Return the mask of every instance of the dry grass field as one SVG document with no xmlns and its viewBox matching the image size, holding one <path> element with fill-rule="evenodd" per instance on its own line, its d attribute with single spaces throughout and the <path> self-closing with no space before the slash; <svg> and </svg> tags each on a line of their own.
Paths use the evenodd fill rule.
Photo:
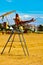
<svg viewBox="0 0 43 65">
<path fill-rule="evenodd" d="M 11 42 L 9 42 L 3 54 L 1 56 L 1 52 L 9 36 L 9 34 L 4 34 L 3 36 L 0 32 L 0 65 L 43 65 L 43 34 L 30 33 L 24 34 L 24 35 L 28 49 L 29 53 L 29 57 L 28 55 L 26 56 L 24 56 L 24 54 L 23 50 L 21 46 L 21 43 L 19 41 L 18 35 L 16 35 L 15 40 L 17 42 L 13 42 L 12 48 L 9 54 L 8 52 L 10 45 Z"/>
</svg>

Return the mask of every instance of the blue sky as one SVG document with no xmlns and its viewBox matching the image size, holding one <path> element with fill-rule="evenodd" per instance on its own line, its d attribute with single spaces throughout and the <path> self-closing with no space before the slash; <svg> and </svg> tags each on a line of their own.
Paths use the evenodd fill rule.
<svg viewBox="0 0 43 65">
<path fill-rule="evenodd" d="M 0 0 L 0 15 L 4 13 L 9 11 L 16 10 L 16 12 L 20 14 L 20 16 L 24 16 L 24 14 L 26 19 L 27 18 L 28 19 L 33 17 L 37 19 L 38 20 L 34 23 L 32 23 L 37 25 L 38 24 L 43 24 L 43 0 Z M 11 17 L 14 15 L 13 13 Z M 12 22 L 13 21 L 9 22 L 12 23 Z M 1 23 L 1 19 L 0 21 Z M 27 16 L 28 17 L 26 17 L 26 16 Z"/>
</svg>

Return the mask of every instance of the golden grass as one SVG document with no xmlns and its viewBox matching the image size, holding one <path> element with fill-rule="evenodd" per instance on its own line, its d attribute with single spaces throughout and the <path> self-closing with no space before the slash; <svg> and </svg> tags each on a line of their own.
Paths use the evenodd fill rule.
<svg viewBox="0 0 43 65">
<path fill-rule="evenodd" d="M 8 54 L 9 47 L 10 45 L 10 41 L 8 44 L 5 50 L 3 55 L 0 54 L 0 59 L 0 65 L 43 65 L 43 34 L 29 33 L 25 34 L 24 35 L 28 49 L 29 53 L 29 56 L 24 56 L 24 54 L 22 48 L 20 44 L 20 42 L 13 42 L 13 45 L 10 53 Z M 6 34 L 2 35 L 0 32 L 0 53 L 1 53 L 2 50 L 9 36 L 10 35 Z M 17 35 L 16 34 L 15 41 L 19 41 L 19 39 Z"/>
</svg>

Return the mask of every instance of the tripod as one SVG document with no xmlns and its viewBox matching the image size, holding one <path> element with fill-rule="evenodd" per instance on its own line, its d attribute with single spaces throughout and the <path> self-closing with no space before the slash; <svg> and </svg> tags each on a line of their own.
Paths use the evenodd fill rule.
<svg viewBox="0 0 43 65">
<path fill-rule="evenodd" d="M 16 29 L 19 39 L 21 43 L 22 48 L 25 56 L 26 56 L 26 52 L 29 57 L 29 55 L 28 49 L 24 38 L 22 31 L 21 33 L 18 29 L 17 29 Z M 1 53 L 1 55 L 2 55 L 7 45 L 11 38 L 14 33 L 14 30 L 12 30 L 12 31 L 4 47 Z M 10 47 L 8 53 L 10 53 L 12 45 L 14 41 L 15 36 L 16 34 L 12 37 L 14 38 L 12 39 Z M 22 40 L 23 38 L 24 45 L 23 46 Z M 20 34 L 21 36 L 22 34 L 22 39 L 21 38 Z M 25 48 L 24 49 L 24 47 L 25 47 Z M 26 51 L 25 52 L 25 50 L 26 50 Z"/>
</svg>

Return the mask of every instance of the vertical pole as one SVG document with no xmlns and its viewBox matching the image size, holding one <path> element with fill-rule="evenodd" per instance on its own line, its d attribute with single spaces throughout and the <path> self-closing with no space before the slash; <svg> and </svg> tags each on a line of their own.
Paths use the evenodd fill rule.
<svg viewBox="0 0 43 65">
<path fill-rule="evenodd" d="M 27 47 L 26 42 L 24 38 L 23 34 L 22 32 L 22 36 L 25 47 L 28 55 L 29 56 L 28 48 Z"/>
<path fill-rule="evenodd" d="M 1 53 L 1 55 L 2 55 L 9 41 L 13 34 L 13 32 L 12 32 L 7 41 Z"/>
<path fill-rule="evenodd" d="M 15 37 L 15 34 L 14 36 L 11 43 L 8 53 L 10 53 L 11 48 Z"/>
<path fill-rule="evenodd" d="M 24 55 L 26 56 L 25 50 L 23 45 L 22 42 L 21 38 L 19 33 L 18 33 L 21 44 L 21 45 L 23 49 Z"/>
</svg>

